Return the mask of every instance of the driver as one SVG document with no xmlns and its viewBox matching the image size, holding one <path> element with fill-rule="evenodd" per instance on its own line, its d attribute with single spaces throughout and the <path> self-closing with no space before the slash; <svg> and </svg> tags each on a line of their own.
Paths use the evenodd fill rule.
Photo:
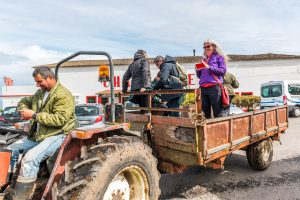
<svg viewBox="0 0 300 200">
<path fill-rule="evenodd" d="M 18 104 L 18 108 L 20 112 L 21 117 L 25 119 L 31 120 L 31 124 L 28 137 L 22 139 L 6 147 L 12 151 L 11 164 L 11 170 L 12 172 L 18 158 L 19 152 L 22 151 L 26 153 L 23 159 L 22 159 L 20 171 L 14 189 L 14 199 L 27 199 L 31 194 L 34 183 L 37 178 L 37 174 L 39 169 L 40 163 L 48 157 L 55 153 L 57 149 L 61 146 L 66 136 L 66 134 L 73 130 L 78 125 L 75 114 L 75 101 L 71 92 L 63 86 L 56 80 L 55 75 L 49 67 L 42 66 L 35 69 L 33 73 L 33 77 L 36 84 L 40 89 L 34 94 L 32 96 L 23 98 Z"/>
</svg>

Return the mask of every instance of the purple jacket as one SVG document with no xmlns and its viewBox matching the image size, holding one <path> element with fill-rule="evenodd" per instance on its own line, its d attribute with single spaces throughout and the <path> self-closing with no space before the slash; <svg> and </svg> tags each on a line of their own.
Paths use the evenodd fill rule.
<svg viewBox="0 0 300 200">
<path fill-rule="evenodd" d="M 197 70 L 196 69 L 196 74 L 199 79 L 199 86 L 201 86 L 203 84 L 207 84 L 209 83 L 214 84 L 218 84 L 214 78 L 212 74 L 212 73 L 216 75 L 216 77 L 221 81 L 219 82 L 223 83 L 223 76 L 225 75 L 226 71 L 226 66 L 225 62 L 224 57 L 215 52 L 214 52 L 208 61 L 209 69 L 203 68 L 205 69 Z"/>
</svg>

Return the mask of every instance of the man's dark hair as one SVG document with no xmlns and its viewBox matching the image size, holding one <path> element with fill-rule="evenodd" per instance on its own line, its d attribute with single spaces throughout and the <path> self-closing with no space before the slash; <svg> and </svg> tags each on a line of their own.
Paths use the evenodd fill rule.
<svg viewBox="0 0 300 200">
<path fill-rule="evenodd" d="M 32 77 L 36 77 L 39 73 L 41 75 L 43 79 L 46 79 L 47 77 L 54 78 L 55 80 L 55 75 L 53 71 L 52 72 L 51 68 L 44 66 L 40 66 L 42 67 L 38 67 L 34 70 L 32 75 L 34 76 Z"/>
<path fill-rule="evenodd" d="M 164 61 L 164 57 L 160 55 L 158 56 L 154 59 L 154 62 Z"/>
</svg>

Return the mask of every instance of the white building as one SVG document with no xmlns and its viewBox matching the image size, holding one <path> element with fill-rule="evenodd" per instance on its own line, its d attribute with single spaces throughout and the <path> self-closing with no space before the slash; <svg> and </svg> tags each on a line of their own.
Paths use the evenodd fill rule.
<svg viewBox="0 0 300 200">
<path fill-rule="evenodd" d="M 228 71 L 235 75 L 240 83 L 240 87 L 235 92 L 253 93 L 256 95 L 260 95 L 260 84 L 267 81 L 276 80 L 300 80 L 300 56 L 294 56 L 267 54 L 262 55 L 243 56 L 235 55 L 231 55 L 232 60 L 228 63 Z M 97 95 L 100 93 L 105 94 L 109 89 L 109 83 L 98 83 L 98 68 L 100 65 L 107 64 L 107 62 L 102 60 L 92 60 L 90 61 L 71 61 L 64 64 L 59 71 L 59 79 L 63 85 L 70 89 L 75 97 L 77 103 L 83 103 L 92 102 L 103 103 L 107 102 L 107 95 Z M 38 89 L 33 85 L 28 86 L 16 86 L 2 87 L 3 107 L 14 105 L 23 97 L 33 94 Z M 194 64 L 200 60 L 200 57 L 176 57 L 177 61 L 183 65 L 186 69 L 188 74 L 190 88 L 198 87 L 198 80 L 195 75 Z M 114 59 L 115 78 L 114 83 L 116 92 L 121 90 L 122 78 L 123 75 L 128 66 L 132 61 L 131 59 Z M 152 78 L 156 75 L 158 71 L 157 67 L 153 63 L 153 59 L 150 58 Z M 54 70 L 55 64 L 46 65 L 52 67 Z"/>
</svg>

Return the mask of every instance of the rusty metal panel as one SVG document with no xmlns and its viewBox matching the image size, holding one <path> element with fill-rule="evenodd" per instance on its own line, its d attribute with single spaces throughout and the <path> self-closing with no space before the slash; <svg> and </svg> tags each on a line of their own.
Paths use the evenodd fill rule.
<svg viewBox="0 0 300 200">
<path fill-rule="evenodd" d="M 174 142 L 159 139 L 155 139 L 155 145 L 161 146 L 164 147 L 171 149 L 172 149 L 184 152 L 191 153 L 195 154 L 196 153 L 195 150 L 195 145 L 193 144 L 185 144 L 179 143 L 172 141 Z"/>
<path fill-rule="evenodd" d="M 192 124 L 191 119 L 187 118 L 172 117 L 160 116 L 152 115 L 152 124 L 172 125 L 176 126 L 185 127 L 195 128 L 194 124 Z"/>
<path fill-rule="evenodd" d="M 109 131 L 117 130 L 122 129 L 126 131 L 129 130 L 129 123 L 115 124 L 109 125 L 111 124 L 105 124 L 99 123 L 92 126 L 88 126 L 80 127 L 71 132 L 71 134 L 73 138 L 88 139 L 92 138 L 95 134 L 97 134 Z"/>
<path fill-rule="evenodd" d="M 267 128 L 271 128 L 276 126 L 276 110 L 271 110 L 273 111 L 269 111 L 266 113 L 267 121 Z"/>
<path fill-rule="evenodd" d="M 168 125 L 154 124 L 153 123 L 152 128 L 154 134 L 154 138 L 155 142 L 157 140 L 167 141 L 179 144 L 191 146 L 195 144 L 195 129 L 191 128 L 180 127 L 176 126 Z"/>
<path fill-rule="evenodd" d="M 193 154 L 175 150 L 159 146 L 156 147 L 156 152 L 158 159 L 158 161 L 162 160 L 173 163 L 174 164 L 178 166 L 190 166 L 198 164 L 198 158 L 196 154 Z"/>
<path fill-rule="evenodd" d="M 208 155 L 221 151 L 225 149 L 228 149 L 229 148 L 231 144 L 229 143 L 222 145 L 214 148 L 208 149 L 207 153 Z"/>
<path fill-rule="evenodd" d="M 239 144 L 243 142 L 251 139 L 251 137 L 249 136 L 245 136 L 247 137 L 244 137 L 240 139 L 233 141 L 232 146 Z"/>
<path fill-rule="evenodd" d="M 264 117 L 264 113 L 259 113 L 261 114 L 257 114 L 253 115 L 253 129 L 251 134 L 260 133 L 258 132 L 263 132 L 265 130 Z"/>
<path fill-rule="evenodd" d="M 279 119 L 279 124 L 282 124 L 287 122 L 287 108 L 286 107 L 284 108 L 278 109 L 278 114 L 279 118 L 278 121 Z"/>
<path fill-rule="evenodd" d="M 149 116 L 144 114 L 138 114 L 130 113 L 126 113 L 125 116 L 125 121 L 130 123 L 131 122 L 145 122 L 145 123 L 150 121 L 149 118 Z"/>
<path fill-rule="evenodd" d="M 159 160 L 158 165 L 158 169 L 161 171 L 166 172 L 170 174 L 174 174 L 181 173 L 188 167 L 190 166 L 179 166 L 175 165 L 172 163 L 161 160 Z"/>
<path fill-rule="evenodd" d="M 131 122 L 130 125 L 130 131 L 136 132 L 136 135 L 141 135 L 142 131 L 144 131 L 145 127 L 147 124 L 148 123 L 138 122 Z"/>
<path fill-rule="evenodd" d="M 195 127 L 196 133 L 195 137 L 196 141 L 196 152 L 202 154 L 202 155 L 206 154 L 207 143 L 206 132 L 207 134 L 206 130 L 205 132 L 206 126 L 204 121 L 203 127 L 200 122 L 206 118 L 203 117 L 202 108 L 201 91 L 202 90 L 198 89 L 194 91 L 195 99 L 195 107 L 196 111 L 195 122 L 196 129 Z M 202 160 L 201 162 L 203 162 Z"/>
<path fill-rule="evenodd" d="M 207 150 L 223 145 L 229 143 L 230 138 L 229 134 L 230 126 L 230 120 L 225 120 L 227 121 L 220 121 L 216 123 L 210 123 L 206 125 L 206 129 L 207 135 L 206 133 L 207 145 Z"/>
<path fill-rule="evenodd" d="M 233 141 L 240 139 L 249 135 L 250 116 L 245 116 L 247 117 L 238 118 L 234 119 L 233 122 L 233 130 L 232 137 Z"/>
</svg>

